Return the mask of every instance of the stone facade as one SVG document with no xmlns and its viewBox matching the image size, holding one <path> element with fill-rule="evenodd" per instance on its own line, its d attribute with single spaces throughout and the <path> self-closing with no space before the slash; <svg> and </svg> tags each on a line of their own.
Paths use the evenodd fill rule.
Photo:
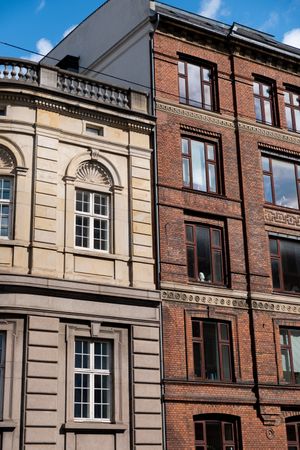
<svg viewBox="0 0 300 450">
<path fill-rule="evenodd" d="M 0 331 L 2 345 L 0 389 L 2 393 L 0 431 L 2 442 L 1 450 L 64 450 L 80 450 L 104 448 L 108 450 L 162 449 L 159 304 L 161 295 L 155 290 L 152 233 L 151 158 L 151 137 L 154 124 L 148 113 L 147 96 L 97 83 L 70 73 L 11 60 L 0 63 L 0 103 L 3 114 L 0 118 L 0 166 L 1 202 L 0 274 L 1 296 Z M 109 345 L 109 362 L 106 372 L 93 365 L 92 354 L 96 354 L 96 345 Z M 78 342 L 89 347 L 90 362 L 83 365 L 80 373 L 75 348 Z M 98 380 L 100 376 L 108 379 L 110 398 L 104 397 L 105 385 Z M 80 402 L 82 410 L 75 413 L 75 404 Z M 95 412 L 99 403 L 102 409 L 101 414 Z M 91 388 L 86 396 L 83 388 Z M 111 413 L 103 412 L 107 405 Z M 89 413 L 84 412 L 86 402 Z M 78 387 L 76 379 L 82 379 Z"/>
</svg>

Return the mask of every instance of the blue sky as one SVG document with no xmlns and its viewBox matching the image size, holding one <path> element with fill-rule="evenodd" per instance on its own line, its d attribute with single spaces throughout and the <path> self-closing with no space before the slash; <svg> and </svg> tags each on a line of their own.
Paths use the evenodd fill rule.
<svg viewBox="0 0 300 450">
<path fill-rule="evenodd" d="M 102 0 L 0 0 L 0 40 L 26 49 L 44 54 L 50 50 L 52 45 L 56 45 L 69 30 L 80 22 L 105 1 Z M 228 23 L 237 22 L 275 35 L 276 39 L 300 48 L 300 0 L 254 0 L 250 1 L 230 0 L 167 0 L 163 2 L 174 6 Z M 0 56 L 24 57 L 29 59 L 38 60 L 38 56 L 0 44 Z"/>
</svg>

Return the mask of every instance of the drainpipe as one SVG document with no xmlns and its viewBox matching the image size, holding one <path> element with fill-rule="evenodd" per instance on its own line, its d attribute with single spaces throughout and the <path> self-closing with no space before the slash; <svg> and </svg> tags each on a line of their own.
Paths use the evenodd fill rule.
<svg viewBox="0 0 300 450">
<path fill-rule="evenodd" d="M 157 153 L 157 139 L 156 124 L 153 133 L 153 171 L 152 169 L 153 177 L 154 199 L 154 219 L 155 241 L 156 263 L 156 285 L 160 290 L 160 261 L 159 218 L 158 195 L 158 176 Z M 160 18 L 158 13 L 149 18 L 153 28 L 150 34 L 150 58 L 151 80 L 151 92 L 150 96 L 151 100 L 151 114 L 156 117 L 155 73 L 154 56 L 154 34 L 158 27 Z M 160 302 L 159 313 L 160 343 L 160 363 L 161 379 L 164 380 L 163 342 L 163 334 L 162 319 L 163 315 L 162 310 L 162 305 Z M 162 382 L 161 386 L 162 414 L 162 439 L 163 449 L 166 450 L 166 440 L 165 417 L 164 390 L 164 386 Z"/>
</svg>

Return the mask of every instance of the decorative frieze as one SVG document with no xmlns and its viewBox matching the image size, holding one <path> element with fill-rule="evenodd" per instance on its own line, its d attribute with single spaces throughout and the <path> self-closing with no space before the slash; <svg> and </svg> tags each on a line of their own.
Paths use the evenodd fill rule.
<svg viewBox="0 0 300 450">
<path fill-rule="evenodd" d="M 264 212 L 264 218 L 266 223 L 274 224 L 286 227 L 292 227 L 296 229 L 300 229 L 300 215 L 295 214 L 288 212 L 284 212 L 275 210 L 265 209 Z"/>
<path fill-rule="evenodd" d="M 187 303 L 191 303 L 202 304 L 206 305 L 227 307 L 244 308 L 248 308 L 247 303 L 245 299 L 240 299 L 221 297 L 223 296 L 206 295 L 196 294 L 188 292 L 171 291 L 163 290 L 161 293 L 162 300 L 169 300 Z"/>
<path fill-rule="evenodd" d="M 300 138 L 296 136 L 292 136 L 280 130 L 281 131 L 271 130 L 273 129 L 268 129 L 262 126 L 259 126 L 241 122 L 240 123 L 239 121 L 238 126 L 240 130 L 247 131 L 251 133 L 256 134 L 274 139 L 278 140 L 276 141 L 281 141 L 299 145 L 300 143 Z"/>
<path fill-rule="evenodd" d="M 252 301 L 252 308 L 255 310 L 262 310 L 274 312 L 281 312 L 295 314 L 300 314 L 300 304 L 299 306 L 294 304 L 286 303 L 279 303 L 267 301 Z"/>
<path fill-rule="evenodd" d="M 172 114 L 178 115 L 179 116 L 198 120 L 202 122 L 227 128 L 234 128 L 234 122 L 229 120 L 223 119 L 223 118 L 206 113 L 202 113 L 197 111 L 190 110 L 183 107 L 173 105 L 161 102 L 157 102 L 156 107 L 158 111 L 166 112 Z"/>
</svg>

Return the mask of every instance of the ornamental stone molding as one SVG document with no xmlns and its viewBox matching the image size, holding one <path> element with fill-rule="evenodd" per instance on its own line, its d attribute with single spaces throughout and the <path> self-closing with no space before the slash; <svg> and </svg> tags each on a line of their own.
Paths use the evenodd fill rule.
<svg viewBox="0 0 300 450">
<path fill-rule="evenodd" d="M 300 215 L 295 214 L 288 212 L 277 211 L 268 209 L 264 209 L 264 218 L 266 223 L 279 225 L 281 226 L 298 229 L 300 230 Z"/>
<path fill-rule="evenodd" d="M 256 301 L 252 301 L 252 309 L 256 310 L 260 310 L 274 312 L 279 312 L 284 313 L 295 314 L 299 315 L 300 313 L 300 304 L 299 306 L 292 303 L 280 303 L 269 301 L 258 301 L 254 300 Z"/>
<path fill-rule="evenodd" d="M 199 304 L 212 306 L 231 307 L 237 308 L 248 309 L 247 303 L 245 299 L 240 299 L 228 298 L 220 296 L 206 295 L 196 294 L 188 292 L 184 292 L 163 290 L 161 293 L 162 300 L 168 300 L 181 302 L 186 303 Z"/>
<path fill-rule="evenodd" d="M 15 162 L 13 157 L 9 151 L 0 146 L 0 169 L 10 169 L 12 170 L 15 166 Z"/>
<path fill-rule="evenodd" d="M 104 167 L 96 161 L 86 161 L 80 165 L 76 173 L 76 180 L 89 183 L 95 183 L 99 186 L 110 187 L 113 185 L 111 177 Z"/>
<path fill-rule="evenodd" d="M 204 123 L 207 123 L 227 128 L 234 128 L 234 122 L 219 117 L 213 116 L 207 113 L 206 114 L 199 112 L 186 109 L 182 107 L 169 104 L 158 101 L 156 104 L 156 109 L 159 111 L 165 112 L 187 118 L 196 119 Z"/>
<path fill-rule="evenodd" d="M 241 122 L 238 122 L 238 128 L 241 130 L 267 137 L 281 141 L 299 145 L 300 143 L 300 138 L 295 136 L 292 136 L 283 132 L 284 131 L 277 131 L 254 125 Z M 262 145 L 264 144 L 259 144 Z"/>
</svg>

